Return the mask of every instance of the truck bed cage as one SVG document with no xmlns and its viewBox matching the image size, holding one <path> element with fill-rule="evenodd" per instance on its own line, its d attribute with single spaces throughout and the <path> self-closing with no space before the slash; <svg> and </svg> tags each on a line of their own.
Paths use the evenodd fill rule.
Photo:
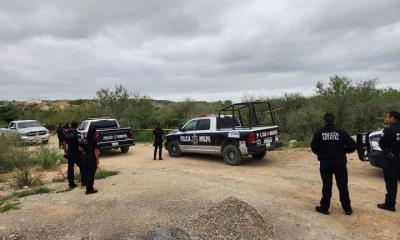
<svg viewBox="0 0 400 240">
<path fill-rule="evenodd" d="M 276 119 L 275 113 L 272 108 L 270 102 L 264 101 L 255 101 L 257 102 L 252 102 L 238 103 L 227 106 L 218 111 L 218 119 L 221 119 L 221 116 L 225 116 L 227 115 L 231 116 L 232 122 L 232 128 L 235 129 L 235 119 L 239 120 L 242 127 L 248 127 L 251 129 L 252 127 L 265 126 L 275 125 Z M 264 122 L 267 118 L 269 122 Z M 218 131 L 220 127 L 218 123 Z"/>
</svg>

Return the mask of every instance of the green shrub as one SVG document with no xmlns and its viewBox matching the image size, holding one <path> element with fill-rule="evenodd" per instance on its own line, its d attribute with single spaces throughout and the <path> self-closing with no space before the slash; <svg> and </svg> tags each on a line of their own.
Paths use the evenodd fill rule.
<svg viewBox="0 0 400 240">
<path fill-rule="evenodd" d="M 117 175 L 121 172 L 117 171 L 106 170 L 98 168 L 96 172 L 95 179 L 102 179 L 116 175 Z M 78 182 L 82 181 L 81 180 L 81 174 L 80 172 L 75 174 L 75 180 Z"/>
<path fill-rule="evenodd" d="M 117 175 L 121 172 L 117 171 L 113 171 L 101 169 L 98 169 L 98 171 L 96 171 L 95 179 L 102 179 L 116 175 Z"/>
<path fill-rule="evenodd" d="M 7 202 L 2 205 L 0 205 L 0 213 L 3 213 L 10 210 L 18 210 L 19 208 L 19 204 L 21 203 L 17 202 Z"/>
<path fill-rule="evenodd" d="M 45 147 L 46 146 L 43 146 L 39 148 L 34 152 L 33 161 L 34 163 L 39 166 L 43 169 L 46 170 L 53 169 L 62 162 L 63 158 L 63 156 L 58 149 Z"/>
<path fill-rule="evenodd" d="M 41 194 L 45 194 L 50 193 L 54 190 L 51 189 L 46 187 L 38 187 L 40 188 L 35 188 L 30 190 L 26 190 L 18 192 L 12 194 L 13 197 L 21 198 L 33 195 Z"/>
<path fill-rule="evenodd" d="M 17 155 L 21 155 L 19 154 L 27 149 L 22 150 L 18 148 L 18 145 L 20 145 L 20 139 L 18 135 L 5 135 L 1 136 L 0 134 L 0 173 L 8 172 L 14 169 L 15 167 L 14 161 Z"/>
</svg>

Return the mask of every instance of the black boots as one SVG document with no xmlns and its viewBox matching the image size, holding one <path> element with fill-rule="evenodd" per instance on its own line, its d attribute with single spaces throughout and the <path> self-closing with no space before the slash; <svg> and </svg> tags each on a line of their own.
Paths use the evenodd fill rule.
<svg viewBox="0 0 400 240">
<path fill-rule="evenodd" d="M 390 211 L 395 212 L 396 210 L 394 206 L 390 206 L 384 203 L 382 204 L 378 204 L 377 207 L 381 209 Z"/>
<path fill-rule="evenodd" d="M 322 214 L 329 215 L 329 211 L 325 209 L 320 206 L 316 206 L 315 210 L 320 213 Z"/>
</svg>

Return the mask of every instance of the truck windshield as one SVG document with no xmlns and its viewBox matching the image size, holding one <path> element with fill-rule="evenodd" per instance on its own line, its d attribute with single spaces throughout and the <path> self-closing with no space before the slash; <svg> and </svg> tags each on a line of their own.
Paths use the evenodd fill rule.
<svg viewBox="0 0 400 240">
<path fill-rule="evenodd" d="M 18 128 L 20 129 L 27 128 L 36 127 L 40 127 L 42 126 L 39 122 L 33 121 L 29 122 L 24 122 L 18 123 Z"/>
</svg>

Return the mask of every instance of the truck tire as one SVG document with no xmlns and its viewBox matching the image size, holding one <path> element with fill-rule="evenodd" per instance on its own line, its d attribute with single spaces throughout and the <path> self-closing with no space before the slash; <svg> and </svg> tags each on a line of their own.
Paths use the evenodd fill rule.
<svg viewBox="0 0 400 240">
<path fill-rule="evenodd" d="M 267 151 L 264 151 L 264 152 L 253 154 L 252 155 L 253 158 L 257 160 L 261 160 L 264 159 L 265 155 L 266 157 Z"/>
<path fill-rule="evenodd" d="M 122 153 L 127 153 L 128 152 L 130 147 L 128 146 L 124 146 L 126 147 L 120 147 Z"/>
<path fill-rule="evenodd" d="M 168 144 L 168 151 L 170 156 L 173 157 L 180 157 L 182 154 L 180 149 L 179 146 L 178 142 L 174 141 Z"/>
<path fill-rule="evenodd" d="M 239 149 L 236 145 L 231 144 L 226 146 L 225 146 L 222 153 L 224 161 L 229 165 L 234 166 L 240 165 L 242 162 L 242 155 Z"/>
</svg>

